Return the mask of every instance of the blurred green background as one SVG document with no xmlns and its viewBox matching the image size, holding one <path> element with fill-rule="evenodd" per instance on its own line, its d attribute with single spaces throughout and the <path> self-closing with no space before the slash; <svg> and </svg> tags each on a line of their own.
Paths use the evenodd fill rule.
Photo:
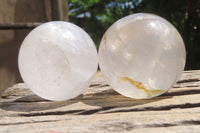
<svg viewBox="0 0 200 133">
<path fill-rule="evenodd" d="M 135 13 L 143 12 L 156 14 L 166 19 L 174 25 L 180 33 L 183 38 L 186 48 L 187 54 L 187 58 L 185 70 L 200 69 L 200 27 L 200 0 L 68 0 L 68 7 L 69 21 L 74 23 L 78 25 L 84 29 L 91 36 L 95 43 L 98 49 L 101 38 L 108 27 L 114 23 L 117 20 L 125 16 Z"/>
</svg>

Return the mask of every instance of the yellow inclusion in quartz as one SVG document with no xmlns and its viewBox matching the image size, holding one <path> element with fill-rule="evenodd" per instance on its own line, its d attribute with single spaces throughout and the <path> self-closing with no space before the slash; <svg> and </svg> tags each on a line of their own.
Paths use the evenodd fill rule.
<svg viewBox="0 0 200 133">
<path fill-rule="evenodd" d="M 135 81 L 131 79 L 128 77 L 121 77 L 120 79 L 123 81 L 128 82 L 133 85 L 138 89 L 139 89 L 143 90 L 146 94 L 146 95 L 150 96 L 157 95 L 161 94 L 165 92 L 165 90 L 159 90 L 161 89 L 154 90 L 150 90 L 146 89 L 146 88 L 141 82 Z"/>
</svg>

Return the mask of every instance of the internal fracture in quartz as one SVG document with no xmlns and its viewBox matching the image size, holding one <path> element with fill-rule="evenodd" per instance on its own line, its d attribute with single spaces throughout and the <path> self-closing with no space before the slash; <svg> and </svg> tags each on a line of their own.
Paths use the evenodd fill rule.
<svg viewBox="0 0 200 133">
<path fill-rule="evenodd" d="M 89 85 L 93 76 L 97 72 L 98 61 L 96 48 L 92 40 L 87 33 L 77 26 L 73 24 L 66 22 L 58 21 L 54 21 L 43 24 L 35 29 L 29 33 L 23 42 L 20 49 L 18 61 L 19 65 L 19 69 L 22 77 L 24 81 L 31 90 L 41 97 L 46 99 L 53 100 L 57 101 L 70 99 L 75 97 L 82 93 Z"/>
<path fill-rule="evenodd" d="M 116 22 L 107 30 L 102 39 L 99 49 L 99 62 L 100 68 L 106 80 L 113 89 L 125 96 L 138 99 L 149 98 L 157 96 L 162 94 L 172 87 L 180 76 L 184 68 L 186 55 L 184 43 L 180 35 L 174 26 L 164 19 L 158 16 L 151 14 L 141 13 L 137 13 L 139 14 L 130 15 L 121 19 Z"/>
</svg>

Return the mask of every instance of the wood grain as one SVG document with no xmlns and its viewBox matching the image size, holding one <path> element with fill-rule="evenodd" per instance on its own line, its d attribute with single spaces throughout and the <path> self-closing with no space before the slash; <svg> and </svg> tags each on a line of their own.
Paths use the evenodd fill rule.
<svg viewBox="0 0 200 133">
<path fill-rule="evenodd" d="M 114 91 L 111 87 L 108 86 L 100 72 L 97 73 L 93 82 L 86 92 L 76 98 L 67 101 L 57 102 L 48 101 L 38 97 L 29 90 L 24 83 L 17 84 L 7 89 L 3 94 L 2 99 L 0 99 L 0 132 L 29 132 L 33 133 L 44 132 L 52 133 L 73 132 L 84 132 L 88 133 L 101 132 L 135 132 L 139 133 L 148 132 L 168 132 L 176 132 L 180 133 L 187 132 L 200 132 L 200 70 L 193 71 L 185 71 L 175 86 L 163 95 L 152 99 L 140 100 L 131 99 L 123 96 Z"/>
</svg>

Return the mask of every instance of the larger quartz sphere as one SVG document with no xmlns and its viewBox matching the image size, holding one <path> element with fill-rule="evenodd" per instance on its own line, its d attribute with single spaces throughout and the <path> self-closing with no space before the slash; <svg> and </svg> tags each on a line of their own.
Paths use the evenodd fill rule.
<svg viewBox="0 0 200 133">
<path fill-rule="evenodd" d="M 60 21 L 55 21 L 43 24 L 39 26 L 33 30 L 27 35 L 20 48 L 18 62 L 21 75 L 24 81 L 31 90 L 41 97 L 46 99 L 53 100 L 57 101 L 70 99 L 75 97 L 82 93 L 89 85 L 94 74 L 96 73 L 98 64 L 98 58 L 96 48 L 92 40 L 87 33 L 77 26 L 68 22 Z"/>
<path fill-rule="evenodd" d="M 111 87 L 123 95 L 129 97 L 139 99 L 149 98 L 157 96 L 162 94 L 172 87 L 180 76 L 184 68 L 186 56 L 185 48 L 184 43 L 180 35 L 173 25 L 166 20 L 158 16 L 151 14 L 141 13 L 137 13 L 139 14 L 130 15 L 121 19 L 116 22 L 107 30 L 102 39 L 99 50 L 99 62 L 100 68 L 105 78 Z"/>
</svg>

